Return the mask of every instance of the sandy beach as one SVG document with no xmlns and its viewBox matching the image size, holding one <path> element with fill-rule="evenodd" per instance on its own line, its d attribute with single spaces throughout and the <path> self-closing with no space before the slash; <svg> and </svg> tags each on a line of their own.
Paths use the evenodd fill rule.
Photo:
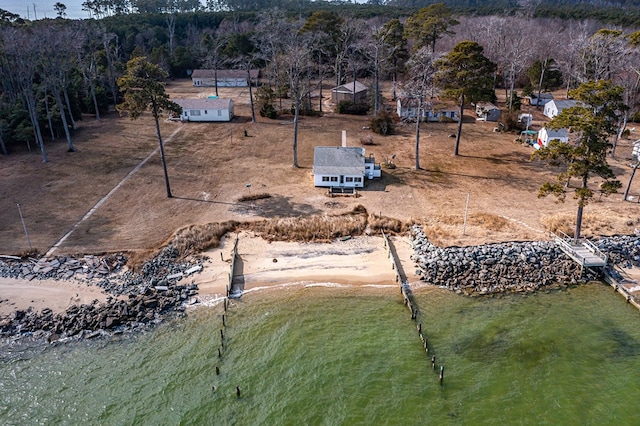
<svg viewBox="0 0 640 426">
<path fill-rule="evenodd" d="M 198 284 L 198 299 L 202 304 L 224 297 L 229 280 L 231 253 L 237 236 L 239 258 L 236 262 L 236 275 L 243 275 L 245 291 L 255 291 L 264 288 L 295 284 L 302 285 L 331 285 L 374 286 L 396 288 L 395 277 L 381 237 L 362 236 L 331 243 L 313 243 L 269 242 L 246 232 L 227 235 L 218 247 L 202 253 L 208 258 L 201 272 L 183 279 L 180 284 Z M 71 305 L 90 304 L 95 298 L 102 302 L 109 296 L 96 286 L 89 286 L 78 281 L 32 280 L 0 278 L 0 316 L 6 316 L 17 310 L 33 309 L 37 311 L 48 308 L 55 312 L 63 312 Z M 407 236 L 392 239 L 410 282 L 417 280 L 410 261 L 411 247 Z"/>
<path fill-rule="evenodd" d="M 396 288 L 395 275 L 381 237 L 364 236 L 331 243 L 315 243 L 269 242 L 245 232 L 239 233 L 238 248 L 239 259 L 236 265 L 236 273 L 243 275 L 245 291 L 253 291 L 261 288 L 295 284 L 304 285 L 333 285 L 374 286 Z M 202 272 L 188 280 L 198 284 L 200 297 L 203 302 L 224 296 L 229 279 L 230 265 L 236 234 L 226 236 L 219 247 L 203 253 L 209 258 Z M 411 281 L 417 279 L 410 264 L 411 247 L 408 238 L 401 237 L 394 240 L 394 244 Z"/>
<path fill-rule="evenodd" d="M 7 278 L 0 277 L 0 317 L 8 315 L 17 310 L 25 310 L 31 308 L 37 311 L 48 308 L 55 312 L 62 312 L 72 305 L 90 304 L 94 300 L 104 301 L 108 296 L 99 287 L 86 285 L 75 280 L 64 281 L 48 280 L 31 280 Z"/>
</svg>

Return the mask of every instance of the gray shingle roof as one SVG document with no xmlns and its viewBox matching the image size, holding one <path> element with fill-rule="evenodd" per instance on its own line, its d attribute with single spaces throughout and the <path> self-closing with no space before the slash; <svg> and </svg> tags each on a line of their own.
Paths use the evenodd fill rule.
<svg viewBox="0 0 640 426">
<path fill-rule="evenodd" d="M 579 101 L 573 100 L 554 100 L 550 102 L 554 102 L 558 110 L 559 111 L 575 106 L 582 105 Z"/>
<path fill-rule="evenodd" d="M 314 159 L 313 174 L 330 175 L 364 175 L 365 171 L 365 164 L 364 149 L 357 147 L 324 147 L 316 146 L 314 149 Z"/>
<path fill-rule="evenodd" d="M 177 98 L 171 100 L 180 105 L 184 109 L 221 109 L 219 110 L 229 109 L 232 103 L 232 99 L 200 98 L 195 98 L 191 99 L 185 98 Z"/>
</svg>

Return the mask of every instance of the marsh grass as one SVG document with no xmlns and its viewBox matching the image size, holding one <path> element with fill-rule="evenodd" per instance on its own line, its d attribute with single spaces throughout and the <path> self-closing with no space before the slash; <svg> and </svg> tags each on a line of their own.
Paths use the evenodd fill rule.
<svg viewBox="0 0 640 426">
<path fill-rule="evenodd" d="M 362 235 L 367 227 L 368 212 L 361 206 L 357 206 L 350 212 L 344 214 L 330 215 L 325 214 L 302 217 L 278 218 L 242 224 L 241 228 L 252 231 L 267 241 L 320 242 L 328 242 L 340 237 Z"/>
<path fill-rule="evenodd" d="M 179 257 L 183 257 L 200 252 L 209 248 L 218 246 L 222 237 L 227 233 L 235 230 L 240 224 L 234 221 L 228 221 L 220 223 L 213 222 L 201 225 L 192 225 L 178 230 L 169 243 L 177 252 Z"/>
<path fill-rule="evenodd" d="M 368 221 L 370 232 L 379 234 L 382 230 L 383 231 L 388 234 L 400 234 L 409 231 L 411 226 L 414 222 L 413 221 L 405 222 L 394 218 L 372 214 L 368 216 Z"/>
</svg>

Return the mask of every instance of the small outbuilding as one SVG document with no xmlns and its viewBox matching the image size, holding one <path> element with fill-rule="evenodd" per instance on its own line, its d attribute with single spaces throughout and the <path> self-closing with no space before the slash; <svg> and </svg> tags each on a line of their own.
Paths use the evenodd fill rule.
<svg viewBox="0 0 640 426">
<path fill-rule="evenodd" d="M 545 104 L 543 114 L 547 117 L 552 119 L 565 109 L 580 105 L 581 103 L 575 100 L 551 100 Z"/>
<path fill-rule="evenodd" d="M 332 102 L 337 103 L 345 100 L 354 102 L 354 93 L 355 95 L 355 103 L 367 102 L 368 91 L 368 87 L 361 83 L 357 81 L 348 82 L 340 86 L 335 87 L 331 89 Z"/>
<path fill-rule="evenodd" d="M 183 99 L 171 99 L 182 107 L 183 111 L 180 119 L 183 121 L 210 122 L 228 122 L 234 117 L 234 107 L 233 100 L 229 99 L 211 98 Z"/>
<path fill-rule="evenodd" d="M 482 121 L 487 121 L 496 122 L 500 119 L 501 115 L 501 111 L 498 107 L 493 104 L 489 102 L 478 102 L 476 105 L 476 110 L 477 120 Z"/>
<path fill-rule="evenodd" d="M 538 131 L 537 142 L 533 145 L 535 149 L 539 149 L 542 147 L 547 147 L 549 143 L 553 140 L 558 140 L 561 142 L 568 143 L 569 139 L 569 132 L 566 128 L 555 130 L 550 129 L 546 127 L 544 127 Z"/>
<path fill-rule="evenodd" d="M 215 70 L 209 69 L 195 69 L 191 75 L 193 86 L 200 87 L 247 87 L 249 83 L 256 86 L 259 76 L 259 70 L 249 70 L 250 79 L 246 70 L 226 69 Z"/>
<path fill-rule="evenodd" d="M 330 147 L 316 146 L 314 149 L 314 161 L 313 166 L 314 186 L 319 187 L 325 187 L 360 188 L 364 187 L 365 178 L 370 179 L 376 178 L 381 176 L 380 164 L 376 164 L 373 156 L 365 157 L 365 149 L 361 147 L 338 147 L 334 146 Z"/>
</svg>

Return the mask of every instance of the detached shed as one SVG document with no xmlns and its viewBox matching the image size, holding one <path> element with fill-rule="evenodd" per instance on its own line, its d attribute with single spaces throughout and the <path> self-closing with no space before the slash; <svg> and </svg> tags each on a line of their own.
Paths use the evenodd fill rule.
<svg viewBox="0 0 640 426">
<path fill-rule="evenodd" d="M 496 122 L 500 119 L 501 111 L 498 107 L 491 103 L 487 102 L 478 102 L 476 105 L 476 110 L 477 120 L 483 121 L 487 121 Z"/>
<path fill-rule="evenodd" d="M 332 102 L 337 103 L 344 100 L 350 101 L 354 101 L 354 92 L 355 94 L 355 103 L 365 102 L 367 100 L 368 88 L 367 86 L 361 83 L 356 80 L 356 81 L 349 82 L 331 89 Z"/>
<path fill-rule="evenodd" d="M 180 120 L 185 121 L 212 122 L 228 122 L 234 117 L 234 107 L 233 100 L 229 99 L 209 98 L 201 98 L 199 99 L 173 99 L 173 101 L 182 107 L 183 111 Z"/>
</svg>

